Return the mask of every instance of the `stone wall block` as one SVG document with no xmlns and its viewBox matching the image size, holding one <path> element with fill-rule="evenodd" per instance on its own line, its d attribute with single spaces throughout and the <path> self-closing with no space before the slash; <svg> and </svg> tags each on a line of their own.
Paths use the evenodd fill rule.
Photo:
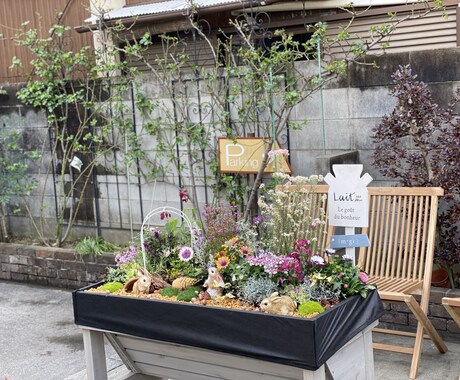
<svg viewBox="0 0 460 380">
<path fill-rule="evenodd" d="M 113 254 L 104 254 L 102 255 L 97 255 L 96 258 L 96 263 L 102 264 L 110 266 L 115 266 L 115 255 Z"/>
<path fill-rule="evenodd" d="M 16 273 L 12 272 L 11 275 L 11 279 L 15 281 L 26 281 L 28 278 L 29 277 L 25 274 L 20 273 Z"/>
<path fill-rule="evenodd" d="M 35 257 L 35 249 L 33 248 L 29 248 L 21 246 L 18 246 L 16 249 L 16 253 L 21 256 Z"/>
<path fill-rule="evenodd" d="M 460 327 L 452 320 L 448 320 L 447 323 L 447 331 L 454 333 L 459 334 L 460 337 Z"/>
<path fill-rule="evenodd" d="M 58 278 L 48 278 L 48 285 L 56 287 L 67 287 L 67 281 L 66 279 Z"/>
<path fill-rule="evenodd" d="M 445 288 L 433 287 L 431 287 L 430 294 L 430 299 L 431 303 L 440 304 L 442 304 L 442 298 L 445 297 L 449 289 Z"/>
<path fill-rule="evenodd" d="M 43 247 L 44 248 L 37 248 L 35 252 L 36 257 L 48 258 L 53 259 L 54 257 L 54 251 Z"/>
<path fill-rule="evenodd" d="M 391 304 L 391 310 L 397 312 L 409 313 L 410 311 L 406 304 L 399 304 L 393 303 L 395 304 Z"/>
<path fill-rule="evenodd" d="M 11 272 L 9 271 L 0 271 L 0 279 L 3 280 L 11 280 Z"/>
<path fill-rule="evenodd" d="M 58 269 L 56 272 L 58 280 L 59 279 L 67 279 L 68 277 L 68 270 L 66 269 Z"/>
<path fill-rule="evenodd" d="M 57 278 L 57 270 L 54 268 L 47 268 L 46 271 L 46 276 L 51 279 L 52 278 Z"/>
<path fill-rule="evenodd" d="M 429 317 L 429 319 L 432 323 L 435 329 L 441 331 L 446 331 L 447 329 L 447 320 L 443 318 L 431 317 Z M 409 324 L 412 326 L 417 326 L 418 321 L 413 314 L 409 314 Z"/>
<path fill-rule="evenodd" d="M 17 264 L 10 264 L 6 265 L 6 270 L 9 270 L 10 272 L 14 272 L 18 273 L 19 271 L 19 265 Z"/>
<path fill-rule="evenodd" d="M 445 308 L 441 305 L 437 304 L 430 304 L 429 309 L 429 315 L 433 317 L 436 317 L 449 318 L 449 315 Z"/>
<path fill-rule="evenodd" d="M 380 319 L 381 322 L 390 322 L 394 324 L 401 325 L 408 325 L 408 314 L 395 312 L 386 312 Z"/>
<path fill-rule="evenodd" d="M 63 250 L 61 251 L 56 251 L 54 255 L 54 258 L 59 260 L 70 261 L 75 261 L 76 259 L 76 254 L 74 251 L 68 250 Z"/>
</svg>

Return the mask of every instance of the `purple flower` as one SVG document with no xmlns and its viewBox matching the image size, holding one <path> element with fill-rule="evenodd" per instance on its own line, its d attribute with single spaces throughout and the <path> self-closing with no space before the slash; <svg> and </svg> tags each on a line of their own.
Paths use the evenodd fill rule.
<svg viewBox="0 0 460 380">
<path fill-rule="evenodd" d="M 261 221 L 262 223 L 263 217 L 259 215 L 260 216 L 255 216 L 253 219 L 253 223 L 256 224 L 260 223 Z"/>
<path fill-rule="evenodd" d="M 133 245 L 131 245 L 128 251 L 120 253 L 115 256 L 115 260 L 117 267 L 119 267 L 124 264 L 134 261 L 137 259 L 136 247 Z"/>
<path fill-rule="evenodd" d="M 182 261 L 187 262 L 192 259 L 194 254 L 192 248 L 191 248 L 187 246 L 183 246 L 179 251 L 179 259 Z"/>
</svg>

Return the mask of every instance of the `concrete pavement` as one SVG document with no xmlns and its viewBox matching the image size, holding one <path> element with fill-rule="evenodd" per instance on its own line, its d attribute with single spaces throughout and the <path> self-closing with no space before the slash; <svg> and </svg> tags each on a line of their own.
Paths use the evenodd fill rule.
<svg viewBox="0 0 460 380">
<path fill-rule="evenodd" d="M 8 281 L 0 281 L 0 380 L 86 380 L 83 344 L 81 332 L 74 324 L 71 291 Z M 440 354 L 431 342 L 427 340 L 423 351 L 418 380 L 458 380 L 460 373 L 460 341 L 447 341 L 448 353 Z M 379 351 L 374 351 L 375 369 L 375 380 L 402 380 L 408 379 L 410 356 Z M 114 371 L 119 370 L 122 363 L 112 348 L 107 346 L 107 366 Z M 382 337 L 375 333 L 375 339 L 385 343 L 402 338 L 392 337 Z"/>
</svg>

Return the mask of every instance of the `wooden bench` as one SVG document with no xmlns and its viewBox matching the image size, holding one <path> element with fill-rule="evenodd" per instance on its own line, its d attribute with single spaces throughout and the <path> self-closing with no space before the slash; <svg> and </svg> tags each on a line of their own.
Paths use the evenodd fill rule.
<svg viewBox="0 0 460 380">
<path fill-rule="evenodd" d="M 416 378 L 421 354 L 424 334 L 428 335 L 441 353 L 447 352 L 446 346 L 427 316 L 431 284 L 431 276 L 434 252 L 438 206 L 438 200 L 444 193 L 442 188 L 400 187 L 369 187 L 369 227 L 362 229 L 361 233 L 368 234 L 372 246 L 360 248 L 358 266 L 369 275 L 370 283 L 376 284 L 381 298 L 384 302 L 405 304 L 418 321 L 416 333 L 411 333 L 386 329 L 374 329 L 378 332 L 413 337 L 415 341 L 412 347 L 405 347 L 375 343 L 373 348 L 413 355 L 409 376 L 412 380 Z M 317 194 L 311 197 L 318 202 L 318 194 L 327 195 L 329 187 L 325 185 L 317 185 L 310 189 Z M 322 246 L 327 247 L 331 235 L 335 233 L 335 228 L 327 225 L 328 237 Z M 420 296 L 419 302 L 414 296 Z"/>
</svg>

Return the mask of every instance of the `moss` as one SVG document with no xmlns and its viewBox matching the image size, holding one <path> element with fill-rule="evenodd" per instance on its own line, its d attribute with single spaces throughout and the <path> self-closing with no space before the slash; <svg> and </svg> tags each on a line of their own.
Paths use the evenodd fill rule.
<svg viewBox="0 0 460 380">
<path fill-rule="evenodd" d="M 201 290 L 201 288 L 197 286 L 191 286 L 180 292 L 177 296 L 177 300 L 180 301 L 190 302 L 193 299 L 191 298 L 197 297 L 198 294 Z"/>
<path fill-rule="evenodd" d="M 298 309 L 300 316 L 304 317 L 309 315 L 323 312 L 325 310 L 323 306 L 319 303 L 315 301 L 308 301 L 306 302 L 301 304 Z"/>
<path fill-rule="evenodd" d="M 123 288 L 123 284 L 119 282 L 108 282 L 101 286 L 101 290 L 105 291 L 109 291 L 111 293 L 115 292 Z"/>
<path fill-rule="evenodd" d="M 174 297 L 178 295 L 180 289 L 172 287 L 166 287 L 168 288 L 163 288 L 160 292 L 161 295 L 167 297 Z"/>
</svg>

